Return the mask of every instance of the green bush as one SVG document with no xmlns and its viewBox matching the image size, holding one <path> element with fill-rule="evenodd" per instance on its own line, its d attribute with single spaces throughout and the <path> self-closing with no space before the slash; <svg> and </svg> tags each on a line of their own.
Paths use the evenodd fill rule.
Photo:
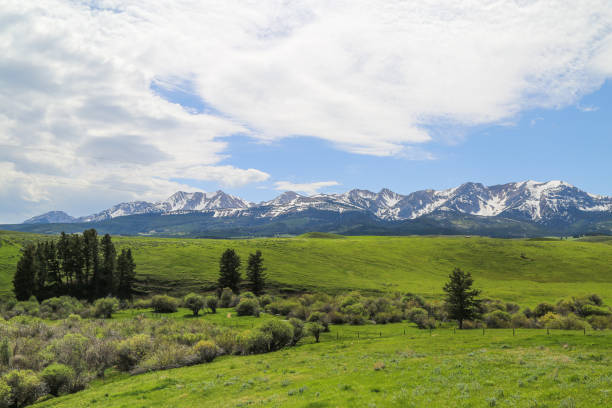
<svg viewBox="0 0 612 408">
<path fill-rule="evenodd" d="M 11 407 L 23 407 L 33 403 L 41 397 L 47 394 L 46 384 L 31 370 L 13 370 L 4 376 L 3 380 L 10 388 L 10 395 L 9 399 Z"/>
<path fill-rule="evenodd" d="M 264 295 L 259 298 L 260 306 L 265 308 L 268 304 L 272 303 L 273 299 L 270 295 Z"/>
<path fill-rule="evenodd" d="M 269 350 L 272 351 L 278 350 L 291 344 L 293 337 L 293 327 L 288 321 L 274 320 L 270 320 L 259 326 L 259 331 L 271 335 L 271 338 Z"/>
<path fill-rule="evenodd" d="M 553 329 L 570 330 L 577 330 L 590 329 L 591 327 L 588 322 L 580 319 L 575 315 L 570 313 L 566 316 L 561 316 L 553 313 L 549 313 L 541 318 L 541 320 L 545 327 Z"/>
<path fill-rule="evenodd" d="M 68 317 L 71 314 L 76 314 L 81 312 L 85 308 L 83 304 L 75 298 L 67 296 L 63 296 L 59 297 L 55 297 L 44 300 L 40 305 L 40 316 L 49 319 L 59 319 Z"/>
<path fill-rule="evenodd" d="M 238 335 L 236 341 L 236 345 L 238 353 L 243 355 L 252 354 L 263 353 L 271 351 L 272 333 L 262 331 L 257 329 L 255 330 L 246 330 Z"/>
<path fill-rule="evenodd" d="M 121 371 L 128 371 L 134 368 L 151 350 L 153 346 L 152 338 L 145 334 L 137 334 L 132 337 L 122 341 L 117 345 L 118 367 Z"/>
<path fill-rule="evenodd" d="M 407 319 L 413 323 L 417 323 L 417 321 L 420 321 L 428 317 L 428 313 L 425 309 L 416 307 L 418 308 L 413 308 L 408 311 L 407 315 Z"/>
<path fill-rule="evenodd" d="M 293 327 L 293 337 L 291 343 L 291 345 L 296 345 L 303 336 L 304 334 L 304 324 L 302 320 L 295 318 L 291 318 L 290 320 L 289 318 L 289 322 Z"/>
<path fill-rule="evenodd" d="M 89 339 L 86 337 L 78 333 L 67 333 L 62 338 L 53 340 L 50 349 L 55 355 L 54 361 L 70 366 L 78 373 L 85 369 L 84 365 L 85 363 L 84 359 Z"/>
<path fill-rule="evenodd" d="M 256 299 L 250 298 L 245 298 L 240 301 L 236 307 L 236 311 L 239 316 L 254 316 L 258 317 L 260 313 L 259 310 L 259 305 Z"/>
<path fill-rule="evenodd" d="M 156 313 L 175 313 L 178 309 L 178 301 L 174 298 L 170 296 L 164 295 L 157 295 L 152 298 L 151 305 L 153 309 Z"/>
<path fill-rule="evenodd" d="M 192 365 L 199 362 L 199 356 L 196 355 L 191 347 L 178 344 L 168 343 L 164 343 L 159 345 L 149 354 L 132 370 L 132 374 L 138 374 L 146 372 L 170 369 L 175 368 Z"/>
<path fill-rule="evenodd" d="M 579 309 L 579 314 L 584 317 L 595 315 L 598 316 L 607 316 L 612 314 L 612 312 L 607 308 L 590 304 L 583 304 Z"/>
<path fill-rule="evenodd" d="M 201 340 L 194 346 L 194 350 L 195 354 L 199 356 L 200 361 L 205 362 L 212 362 L 219 353 L 219 349 L 217 345 L 213 341 L 205 340 Z"/>
<path fill-rule="evenodd" d="M 219 303 L 220 307 L 224 308 L 231 307 L 233 300 L 234 296 L 233 291 L 229 288 L 225 287 L 222 291 L 220 296 L 219 297 Z"/>
<path fill-rule="evenodd" d="M 45 368 L 41 373 L 41 377 L 45 383 L 46 383 L 50 393 L 56 396 L 61 394 L 71 392 L 72 384 L 75 378 L 75 373 L 72 368 L 63 364 L 53 363 Z"/>
<path fill-rule="evenodd" d="M 534 309 L 532 313 L 533 315 L 534 316 L 538 318 L 543 316 L 547 314 L 547 313 L 554 312 L 556 308 L 552 305 L 548 303 L 539 303 Z"/>
<path fill-rule="evenodd" d="M 190 293 L 184 297 L 183 302 L 186 308 L 190 309 L 194 316 L 198 316 L 199 312 L 205 305 L 205 301 L 203 297 L 199 295 L 194 293 Z"/>
<path fill-rule="evenodd" d="M 152 308 L 151 301 L 150 299 L 138 299 L 133 302 L 132 307 L 135 309 L 147 309 Z"/>
<path fill-rule="evenodd" d="M 323 313 L 319 312 L 312 312 L 308 317 L 307 322 L 316 322 L 320 324 L 324 327 L 324 331 L 327 332 L 329 331 L 329 319 L 327 315 Z"/>
<path fill-rule="evenodd" d="M 218 304 L 218 299 L 214 296 L 207 296 L 205 300 L 206 306 L 208 308 L 211 310 L 211 313 L 215 314 Z"/>
<path fill-rule="evenodd" d="M 266 311 L 271 314 L 287 316 L 295 309 L 300 308 L 300 304 L 294 300 L 279 300 L 271 303 L 266 306 Z"/>
<path fill-rule="evenodd" d="M 599 330 L 612 329 L 612 316 L 608 315 L 606 316 L 596 315 L 592 315 L 587 318 L 588 323 L 592 326 L 592 328 Z"/>
<path fill-rule="evenodd" d="M 96 317 L 111 318 L 113 313 L 119 309 L 119 302 L 116 298 L 110 297 L 102 298 L 96 300 L 94 304 L 94 314 Z"/>
<path fill-rule="evenodd" d="M 6 408 L 10 407 L 11 387 L 2 379 L 0 379 L 0 408 Z"/>
<path fill-rule="evenodd" d="M 484 314 L 483 319 L 488 328 L 505 328 L 509 327 L 511 322 L 511 318 L 510 314 L 504 311 L 500 310 L 495 310 L 485 315 Z"/>
<path fill-rule="evenodd" d="M 324 326 L 317 322 L 309 322 L 305 327 L 307 332 L 312 335 L 315 339 L 315 340 L 318 344 L 320 338 L 320 334 L 324 331 Z"/>
<path fill-rule="evenodd" d="M 244 292 L 240 295 L 240 299 L 256 299 L 256 296 L 251 292 L 249 291 L 245 291 L 247 292 Z"/>
</svg>

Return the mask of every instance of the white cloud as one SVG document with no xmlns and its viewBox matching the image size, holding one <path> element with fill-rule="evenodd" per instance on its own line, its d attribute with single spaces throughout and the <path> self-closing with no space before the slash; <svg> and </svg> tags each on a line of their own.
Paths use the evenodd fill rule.
<svg viewBox="0 0 612 408">
<path fill-rule="evenodd" d="M 556 108 L 573 104 L 612 75 L 612 9 L 608 0 L 510 1 L 477 0 L 451 3 L 439 0 L 375 2 L 362 0 L 314 1 L 179 0 L 170 2 L 159 0 L 36 1 L 4 0 L 0 13 L 0 160 L 14 175 L 0 179 L 0 191 L 16 191 L 23 200 L 47 198 L 55 204 L 54 187 L 80 201 L 92 185 L 103 191 L 121 186 L 122 191 L 161 198 L 177 185 L 170 180 L 195 178 L 233 186 L 265 180 L 269 175 L 255 169 L 241 169 L 221 164 L 229 153 L 223 137 L 237 133 L 268 141 L 301 134 L 327 140 L 344 150 L 359 154 L 431 159 L 423 144 L 438 136 L 426 129 L 439 123 L 464 126 L 511 121 L 518 112 L 532 108 Z M 188 80 L 203 99 L 222 115 L 194 114 L 152 92 L 151 83 L 170 84 Z M 118 186 L 103 184 L 114 179 Z M 14 184 L 27 181 L 27 188 Z"/>
<path fill-rule="evenodd" d="M 324 181 L 308 183 L 294 183 L 287 181 L 279 181 L 275 183 L 275 189 L 281 191 L 293 191 L 305 193 L 311 195 L 318 193 L 322 189 L 328 187 L 340 185 L 335 181 Z"/>
</svg>

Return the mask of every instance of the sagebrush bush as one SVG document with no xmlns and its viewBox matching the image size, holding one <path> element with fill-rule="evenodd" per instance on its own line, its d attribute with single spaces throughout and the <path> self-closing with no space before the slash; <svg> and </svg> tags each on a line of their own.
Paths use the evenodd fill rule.
<svg viewBox="0 0 612 408">
<path fill-rule="evenodd" d="M 213 341 L 207 340 L 200 340 L 194 347 L 194 353 L 199 357 L 200 361 L 205 362 L 212 362 L 219 353 L 219 348 Z"/>
<path fill-rule="evenodd" d="M 190 293 L 184 297 L 183 302 L 184 306 L 192 311 L 194 316 L 198 316 L 199 312 L 205 305 L 205 301 L 203 297 L 199 295 L 194 293 Z"/>
<path fill-rule="evenodd" d="M 588 323 L 595 329 L 598 330 L 612 329 L 612 316 L 608 315 L 604 316 L 598 315 L 592 315 L 587 318 Z"/>
<path fill-rule="evenodd" d="M 9 399 L 11 407 L 22 407 L 31 404 L 41 397 L 48 393 L 45 383 L 31 370 L 12 370 L 3 377 L 4 382 L 10 387 L 10 395 Z"/>
<path fill-rule="evenodd" d="M 178 344 L 164 343 L 159 345 L 148 355 L 132 370 L 132 374 L 138 374 L 151 371 L 155 371 L 181 367 L 195 364 L 199 362 L 199 356 L 197 356 L 191 347 Z"/>
<path fill-rule="evenodd" d="M 212 314 L 216 313 L 216 311 L 218 304 L 218 300 L 216 297 L 212 296 L 209 296 L 205 298 L 206 307 L 210 309 Z"/>
<path fill-rule="evenodd" d="M 0 378 L 0 408 L 9 408 L 10 406 L 11 388 L 4 380 Z"/>
<path fill-rule="evenodd" d="M 329 331 L 329 320 L 327 315 L 323 313 L 319 312 L 312 312 L 308 317 L 307 321 L 310 322 L 316 322 L 322 325 L 324 329 L 325 333 Z"/>
<path fill-rule="evenodd" d="M 56 396 L 64 393 L 68 393 L 72 390 L 72 385 L 75 379 L 75 372 L 71 367 L 58 363 L 52 363 L 43 370 L 40 375 L 42 379 L 46 384 L 50 393 Z"/>
<path fill-rule="evenodd" d="M 101 298 L 96 300 L 94 304 L 94 316 L 101 318 L 111 318 L 113 313 L 119 310 L 119 303 L 118 299 L 111 297 Z"/>
<path fill-rule="evenodd" d="M 320 334 L 324 331 L 324 327 L 318 322 L 309 322 L 305 327 L 306 331 L 314 337 L 316 342 L 318 343 L 320 338 Z"/>
<path fill-rule="evenodd" d="M 484 315 L 483 319 L 485 323 L 488 328 L 505 328 L 509 327 L 511 322 L 511 318 L 510 314 L 504 311 L 498 309 Z"/>
<path fill-rule="evenodd" d="M 70 366 L 78 373 L 84 370 L 85 358 L 84 360 L 85 354 L 89 340 L 88 338 L 79 333 L 67 333 L 61 338 L 54 340 L 51 344 L 50 350 L 52 350 L 55 355 L 54 361 Z"/>
<path fill-rule="evenodd" d="M 268 332 L 264 332 L 257 329 L 255 330 L 247 330 L 239 334 L 236 339 L 236 352 L 243 355 L 263 353 L 271 351 L 272 334 Z"/>
<path fill-rule="evenodd" d="M 271 335 L 270 351 L 278 350 L 282 348 L 291 344 L 293 337 L 293 326 L 289 322 L 280 320 L 269 320 L 260 326 L 258 330 Z"/>
<path fill-rule="evenodd" d="M 219 306 L 223 308 L 231 307 L 233 302 L 234 295 L 232 290 L 231 289 L 226 287 L 222 291 L 220 296 L 219 297 Z"/>
<path fill-rule="evenodd" d="M 295 318 L 291 318 L 290 320 L 289 318 L 289 322 L 293 327 L 293 337 L 291 343 L 291 345 L 296 345 L 303 336 L 304 334 L 304 324 L 302 320 Z"/>
<path fill-rule="evenodd" d="M 170 296 L 164 295 L 157 295 L 152 298 L 151 303 L 153 310 L 157 313 L 175 313 L 178 309 L 178 301 L 174 298 Z"/>
<path fill-rule="evenodd" d="M 259 305 L 256 299 L 252 298 L 245 298 L 240 301 L 236 307 L 236 311 L 239 316 L 254 316 L 258 317 L 260 313 L 259 309 Z"/>
<path fill-rule="evenodd" d="M 75 298 L 67 296 L 63 296 L 59 297 L 55 297 L 44 300 L 40 305 L 40 316 L 47 319 L 58 319 L 65 318 L 72 314 L 77 314 L 85 308 L 85 305 Z"/>
<path fill-rule="evenodd" d="M 552 305 L 548 303 L 539 303 L 534 309 L 532 313 L 535 317 L 542 317 L 548 313 L 551 313 L 555 311 L 555 307 Z"/>
<path fill-rule="evenodd" d="M 153 347 L 153 342 L 149 335 L 145 334 L 137 334 L 132 337 L 122 341 L 117 345 L 118 368 L 122 371 L 129 371 L 135 367 L 151 350 Z"/>
</svg>

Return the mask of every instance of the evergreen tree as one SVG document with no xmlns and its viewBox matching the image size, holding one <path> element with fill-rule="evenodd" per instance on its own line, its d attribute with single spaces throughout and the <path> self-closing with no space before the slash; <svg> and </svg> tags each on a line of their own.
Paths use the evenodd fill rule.
<svg viewBox="0 0 612 408">
<path fill-rule="evenodd" d="M 84 273 L 84 282 L 87 289 L 89 299 L 92 300 L 95 296 L 95 289 L 97 285 L 97 281 L 99 280 L 99 258 L 98 237 L 96 229 L 90 229 L 83 232 L 83 243 Z"/>
<path fill-rule="evenodd" d="M 47 298 L 47 289 L 46 287 L 48 271 L 48 266 L 46 246 L 48 244 L 39 242 L 36 246 L 35 256 L 36 260 L 35 264 L 36 274 L 35 281 L 34 294 L 38 300 L 42 300 Z"/>
<path fill-rule="evenodd" d="M 449 276 L 449 282 L 445 284 L 443 290 L 447 293 L 446 302 L 449 313 L 449 317 L 458 321 L 460 329 L 463 329 L 463 320 L 470 320 L 478 317 L 478 313 L 480 302 L 476 297 L 480 294 L 480 290 L 476 289 L 472 289 L 473 281 L 469 272 L 467 273 L 456 267 Z"/>
<path fill-rule="evenodd" d="M 135 264 L 132 256 L 131 249 L 123 249 L 117 259 L 117 297 L 120 299 L 124 299 L 128 300 L 132 298 L 133 290 L 133 285 L 135 277 Z"/>
<path fill-rule="evenodd" d="M 81 236 L 77 234 L 72 234 L 67 237 L 67 243 L 64 262 L 64 272 L 68 280 L 68 285 L 71 296 L 72 295 L 79 298 L 83 298 L 87 296 L 83 272 L 84 263 L 83 252 L 83 240 Z"/>
<path fill-rule="evenodd" d="M 96 297 L 104 297 L 114 293 L 114 280 L 116 269 L 116 251 L 110 235 L 106 234 L 101 240 L 102 262 L 100 266 L 100 279 L 95 289 Z"/>
<path fill-rule="evenodd" d="M 263 260 L 261 251 L 257 250 L 255 254 L 250 254 L 248 261 L 246 274 L 249 281 L 249 286 L 251 290 L 255 295 L 259 295 L 263 292 L 265 285 L 266 276 L 265 271 L 266 269 L 263 265 Z"/>
<path fill-rule="evenodd" d="M 241 279 L 240 269 L 241 263 L 240 258 L 233 249 L 226 249 L 220 259 L 220 267 L 218 283 L 220 290 L 228 286 L 235 293 L 239 293 L 239 286 Z"/>
<path fill-rule="evenodd" d="M 36 247 L 32 244 L 28 244 L 24 249 L 21 257 L 17 264 L 17 266 L 13 281 L 13 290 L 18 301 L 27 301 L 34 293 L 36 277 Z"/>
<path fill-rule="evenodd" d="M 45 256 L 47 263 L 47 282 L 46 284 L 49 297 L 60 296 L 62 293 L 62 286 L 60 264 L 57 254 L 57 249 L 54 241 L 48 241 L 45 246 Z"/>
</svg>

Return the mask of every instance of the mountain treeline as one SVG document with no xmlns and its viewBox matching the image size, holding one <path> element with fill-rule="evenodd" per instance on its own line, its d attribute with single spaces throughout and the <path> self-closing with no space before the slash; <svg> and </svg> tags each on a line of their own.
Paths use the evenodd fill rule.
<svg viewBox="0 0 612 408">
<path fill-rule="evenodd" d="M 40 301 L 48 298 L 65 295 L 91 300 L 108 296 L 115 296 L 121 299 L 131 299 L 135 275 L 135 264 L 130 249 L 122 249 L 118 255 L 109 233 L 100 238 L 95 229 L 89 229 L 80 234 L 65 234 L 63 231 L 58 239 L 26 245 L 18 262 L 13 281 L 13 289 L 17 300 L 27 300 L 33 295 Z"/>
</svg>

